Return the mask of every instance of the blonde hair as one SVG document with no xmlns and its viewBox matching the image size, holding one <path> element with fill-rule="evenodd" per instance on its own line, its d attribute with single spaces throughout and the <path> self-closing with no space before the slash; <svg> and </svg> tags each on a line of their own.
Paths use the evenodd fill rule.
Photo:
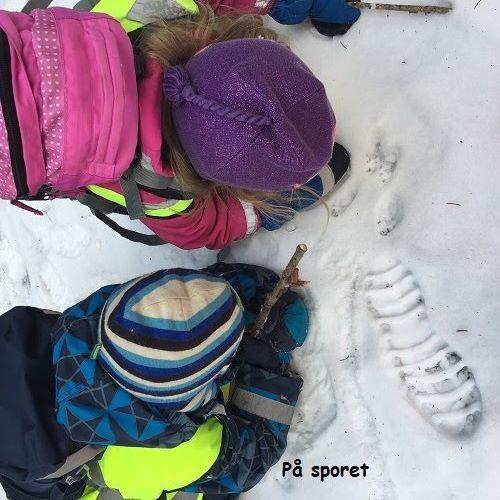
<svg viewBox="0 0 500 500">
<path fill-rule="evenodd" d="M 164 68 L 187 63 L 191 57 L 210 44 L 229 40 L 247 38 L 261 38 L 287 44 L 274 30 L 266 27 L 261 16 L 253 15 L 216 16 L 211 8 L 199 3 L 199 13 L 172 20 L 166 19 L 158 19 L 154 22 L 145 26 L 140 38 L 139 47 L 142 56 L 158 61 Z M 261 212 L 271 217 L 288 216 L 293 215 L 294 210 L 288 207 L 287 203 L 292 197 L 296 198 L 296 193 L 284 194 L 268 191 L 242 189 L 220 184 L 200 177 L 195 170 L 182 145 L 174 124 L 169 100 L 165 98 L 163 109 L 163 136 L 169 150 L 171 164 L 178 182 L 182 190 L 197 199 L 203 200 L 214 194 L 223 198 L 232 195 L 243 201 L 251 203 Z"/>
</svg>

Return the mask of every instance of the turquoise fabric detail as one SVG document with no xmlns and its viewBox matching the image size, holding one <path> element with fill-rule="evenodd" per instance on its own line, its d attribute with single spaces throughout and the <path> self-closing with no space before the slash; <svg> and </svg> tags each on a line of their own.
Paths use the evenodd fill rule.
<svg viewBox="0 0 500 500">
<path fill-rule="evenodd" d="M 308 333 L 309 315 L 304 303 L 302 300 L 296 300 L 285 308 L 283 315 L 283 322 L 290 333 L 293 339 L 298 345 L 302 345 L 307 337 Z"/>
</svg>

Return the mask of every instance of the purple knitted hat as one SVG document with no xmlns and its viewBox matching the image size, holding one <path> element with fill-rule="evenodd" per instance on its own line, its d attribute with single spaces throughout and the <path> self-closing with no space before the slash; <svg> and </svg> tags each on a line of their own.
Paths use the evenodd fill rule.
<svg viewBox="0 0 500 500">
<path fill-rule="evenodd" d="M 184 66 L 174 66 L 165 72 L 164 91 L 167 98 L 173 102 L 173 119 L 182 144 L 196 171 L 203 178 L 231 186 L 256 190 L 280 191 L 304 184 L 329 162 L 332 153 L 335 118 L 323 85 L 296 55 L 279 43 L 261 39 L 239 39 L 214 44 L 197 54 Z"/>
</svg>

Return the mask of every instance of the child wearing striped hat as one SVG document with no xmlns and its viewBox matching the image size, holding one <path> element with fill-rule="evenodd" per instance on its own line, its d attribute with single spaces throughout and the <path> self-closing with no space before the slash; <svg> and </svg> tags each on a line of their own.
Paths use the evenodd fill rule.
<svg viewBox="0 0 500 500">
<path fill-rule="evenodd" d="M 305 341 L 309 321 L 303 300 L 289 291 L 275 307 L 260 339 L 249 338 L 244 331 L 253 321 L 267 295 L 279 278 L 273 273 L 257 266 L 218 264 L 202 271 L 175 269 L 159 271 L 124 284 L 104 287 L 62 314 L 53 316 L 33 308 L 16 308 L 0 318 L 0 375 L 10 381 L 0 387 L 0 400 L 5 403 L 0 416 L 2 447 L 0 451 L 0 480 L 9 498 L 22 500 L 32 498 L 136 499 L 147 500 L 162 498 L 181 500 L 233 499 L 256 484 L 285 451 L 287 434 L 303 381 L 289 371 L 290 351 Z M 52 389 L 55 377 L 55 392 L 33 390 L 44 385 Z M 51 336 L 53 347 L 50 355 L 47 342 Z"/>
</svg>

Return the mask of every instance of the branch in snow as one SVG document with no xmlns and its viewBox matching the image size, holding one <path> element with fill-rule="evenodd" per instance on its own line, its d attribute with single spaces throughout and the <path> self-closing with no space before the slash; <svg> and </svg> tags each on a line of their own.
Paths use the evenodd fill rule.
<svg viewBox="0 0 500 500">
<path fill-rule="evenodd" d="M 364 9 L 383 10 L 402 11 L 412 13 L 419 13 L 430 14 L 432 13 L 445 14 L 449 12 L 454 8 L 451 6 L 435 6 L 413 5 L 396 4 L 374 3 L 353 0 L 349 2 L 353 7 Z"/>
<path fill-rule="evenodd" d="M 285 293 L 292 283 L 292 277 L 296 274 L 294 281 L 301 283 L 298 279 L 296 271 L 298 264 L 307 250 L 308 250 L 307 245 L 303 244 L 298 245 L 294 254 L 287 265 L 274 289 L 268 295 L 260 311 L 252 328 L 247 333 L 254 337 L 258 337 L 260 332 L 267 321 L 272 308 L 283 294 Z"/>
</svg>

